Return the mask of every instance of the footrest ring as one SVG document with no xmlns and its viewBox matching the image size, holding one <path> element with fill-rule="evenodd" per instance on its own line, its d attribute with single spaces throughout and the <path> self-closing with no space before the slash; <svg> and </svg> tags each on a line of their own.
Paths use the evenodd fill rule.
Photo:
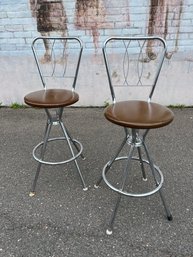
<svg viewBox="0 0 193 257">
<path fill-rule="evenodd" d="M 72 158 L 62 161 L 56 162 L 45 161 L 40 159 L 36 156 L 36 153 L 37 149 L 43 145 L 43 141 L 36 145 L 33 150 L 33 158 L 38 162 L 43 163 L 41 164 L 54 165 L 58 165 L 67 163 L 73 161 L 80 156 L 83 150 L 83 146 L 82 145 L 78 140 L 74 139 L 73 139 L 74 144 L 77 144 L 79 147 L 79 151 L 76 155 L 72 156 Z M 48 139 L 48 143 L 52 141 L 61 140 L 66 140 L 66 138 L 64 137 L 58 137 L 56 138 L 52 138 Z M 71 141 L 72 141 L 72 140 L 68 139 Z"/>
<path fill-rule="evenodd" d="M 130 193 L 117 188 L 109 182 L 106 176 L 107 171 L 108 173 L 109 167 L 113 165 L 110 160 L 109 162 L 107 162 L 103 169 L 102 174 L 103 179 L 104 181 L 107 185 L 110 188 L 114 191 L 126 196 L 133 197 L 146 197 L 154 194 L 160 190 L 163 184 L 164 178 L 162 173 L 158 166 L 154 165 L 154 169 L 157 174 L 159 175 L 160 179 L 159 183 L 160 184 L 156 185 L 156 188 L 150 191 L 143 193 Z M 127 156 L 122 156 L 124 157 L 119 157 L 114 160 L 114 162 L 124 160 L 128 158 Z M 146 160 L 144 159 L 141 160 L 149 165 L 151 164 Z M 139 159 L 134 157 L 132 157 L 132 160 L 137 161 L 139 161 Z"/>
</svg>

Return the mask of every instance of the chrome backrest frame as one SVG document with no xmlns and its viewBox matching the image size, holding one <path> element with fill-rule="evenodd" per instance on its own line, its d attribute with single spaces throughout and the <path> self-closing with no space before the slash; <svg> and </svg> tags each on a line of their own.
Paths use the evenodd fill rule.
<svg viewBox="0 0 193 257">
<path fill-rule="evenodd" d="M 145 41 L 143 42 L 150 41 L 160 41 L 160 42 L 163 46 L 163 52 L 161 56 L 158 58 L 160 58 L 158 67 L 154 82 L 152 85 L 148 98 L 148 101 L 151 101 L 157 82 L 159 77 L 164 60 L 167 50 L 167 48 L 166 41 L 162 38 L 158 36 L 144 36 L 138 37 L 140 36 L 136 37 L 109 37 L 104 43 L 102 49 L 105 65 L 108 79 L 109 85 L 113 103 L 117 102 L 116 101 L 116 97 L 114 87 L 112 81 L 112 77 L 110 71 L 110 67 L 108 59 L 107 51 L 106 51 L 108 44 L 112 41 Z"/>
<path fill-rule="evenodd" d="M 77 37 L 56 37 L 44 36 L 40 36 L 33 39 L 31 46 L 32 50 L 35 60 L 39 75 L 44 89 L 47 89 L 46 84 L 43 73 L 42 72 L 41 65 L 37 53 L 36 49 L 35 44 L 40 40 L 44 41 L 49 40 L 53 41 L 53 46 L 56 40 L 57 41 L 61 41 L 72 42 L 74 41 L 79 44 L 79 48 L 77 49 L 78 53 L 78 56 L 75 70 L 74 79 L 72 85 L 72 91 L 74 91 L 76 86 L 77 79 L 80 66 L 81 58 L 82 57 L 83 45 L 82 41 Z"/>
</svg>

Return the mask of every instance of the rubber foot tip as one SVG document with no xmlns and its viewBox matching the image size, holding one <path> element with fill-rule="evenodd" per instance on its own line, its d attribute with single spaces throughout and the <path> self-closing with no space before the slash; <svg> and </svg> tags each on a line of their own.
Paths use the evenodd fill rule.
<svg viewBox="0 0 193 257">
<path fill-rule="evenodd" d="M 88 189 L 88 187 L 84 187 L 83 190 L 83 191 L 87 191 Z"/>
<path fill-rule="evenodd" d="M 168 218 L 167 219 L 170 221 L 171 221 L 173 220 L 173 216 L 171 215 L 166 217 Z"/>
<path fill-rule="evenodd" d="M 112 233 L 112 230 L 107 229 L 106 232 L 107 235 L 112 235 L 113 231 Z"/>
<path fill-rule="evenodd" d="M 95 184 L 94 187 L 94 188 L 98 189 L 99 187 L 100 186 Z"/>
<path fill-rule="evenodd" d="M 147 178 L 143 178 L 143 181 L 147 181 Z"/>
<path fill-rule="evenodd" d="M 31 197 L 35 196 L 35 192 L 30 192 L 29 195 Z"/>
</svg>

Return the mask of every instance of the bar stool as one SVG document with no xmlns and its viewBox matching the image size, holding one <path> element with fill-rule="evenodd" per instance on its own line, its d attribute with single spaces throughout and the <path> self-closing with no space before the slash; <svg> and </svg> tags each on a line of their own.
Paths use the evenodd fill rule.
<svg viewBox="0 0 193 257">
<path fill-rule="evenodd" d="M 113 155 L 111 159 L 105 165 L 103 169 L 102 174 L 95 186 L 97 189 L 102 180 L 112 190 L 118 193 L 118 197 L 113 211 L 106 230 L 106 234 L 112 234 L 114 222 L 122 195 L 137 198 L 150 196 L 159 192 L 166 214 L 168 220 L 172 220 L 172 216 L 164 198 L 162 190 L 164 179 L 163 175 L 160 169 L 154 162 L 150 154 L 145 141 L 148 134 L 151 129 L 157 129 L 165 126 L 171 123 L 174 117 L 173 112 L 165 106 L 151 101 L 158 79 L 166 52 L 166 43 L 161 37 L 111 37 L 106 40 L 103 47 L 103 54 L 113 103 L 108 106 L 104 112 L 105 118 L 110 122 L 119 126 L 123 127 L 125 135 L 118 149 Z M 134 99 L 129 98 L 136 91 L 136 95 Z M 150 48 L 149 45 L 155 45 L 154 49 Z M 117 97 L 122 100 L 117 101 Z"/>
<path fill-rule="evenodd" d="M 44 109 L 47 117 L 47 120 L 43 140 L 34 147 L 33 152 L 33 157 L 38 163 L 37 169 L 30 194 L 30 196 L 34 196 L 37 182 L 42 164 L 51 165 L 58 165 L 65 164 L 69 162 L 74 162 L 84 190 L 88 189 L 85 182 L 76 159 L 80 156 L 84 159 L 82 152 L 83 148 L 82 144 L 77 140 L 72 137 L 64 122 L 63 113 L 64 107 L 71 106 L 79 100 L 79 95 L 75 92 L 75 88 L 83 49 L 82 42 L 77 37 L 36 37 L 32 43 L 32 49 L 37 67 L 43 87 L 43 89 L 37 91 L 31 92 L 24 97 L 24 102 L 29 106 L 37 108 Z M 65 150 L 70 153 L 60 161 L 50 160 L 46 158 L 47 148 L 47 144 L 52 144 L 59 143 L 61 140 L 66 147 Z M 62 136 L 52 137 L 49 135 L 53 126 L 59 126 L 60 131 L 62 132 Z"/>
</svg>

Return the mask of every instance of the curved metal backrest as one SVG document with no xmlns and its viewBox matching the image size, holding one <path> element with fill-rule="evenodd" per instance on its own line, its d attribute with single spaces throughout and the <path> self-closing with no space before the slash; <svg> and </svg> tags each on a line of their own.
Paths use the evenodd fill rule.
<svg viewBox="0 0 193 257">
<path fill-rule="evenodd" d="M 76 84 L 82 53 L 83 47 L 82 43 L 80 39 L 76 37 L 38 37 L 33 40 L 32 45 L 32 49 L 35 59 L 40 77 L 44 88 L 46 89 L 48 86 L 54 88 L 52 87 L 62 88 L 60 87 L 70 88 L 74 91 Z M 60 78 L 63 78 L 65 82 L 61 83 L 61 82 Z"/>
<path fill-rule="evenodd" d="M 121 90 L 122 87 L 142 87 L 146 86 L 150 87 L 148 95 L 148 101 L 150 101 L 153 94 L 159 76 L 166 52 L 166 42 L 162 38 L 158 37 L 149 36 L 147 37 L 112 37 L 107 39 L 104 43 L 103 49 L 103 53 L 108 79 L 113 102 L 116 102 L 115 88 L 117 87 Z"/>
</svg>

